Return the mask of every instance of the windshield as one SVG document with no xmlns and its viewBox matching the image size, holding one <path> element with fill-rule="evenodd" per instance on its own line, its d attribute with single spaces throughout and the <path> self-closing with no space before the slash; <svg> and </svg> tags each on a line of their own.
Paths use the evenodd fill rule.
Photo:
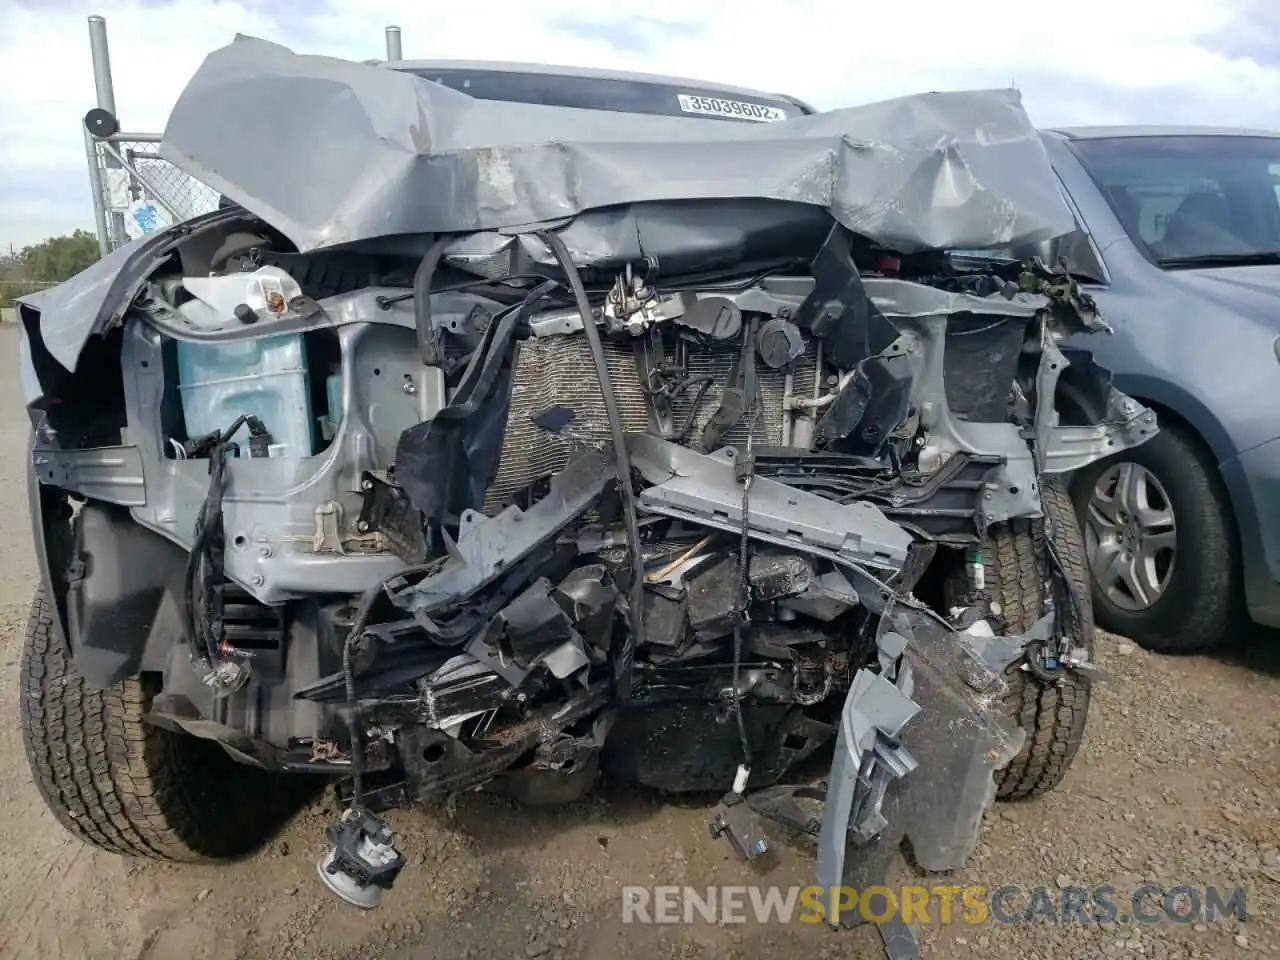
<svg viewBox="0 0 1280 960">
<path fill-rule="evenodd" d="M 618 112 L 675 116 L 698 116 L 726 120 L 768 122 L 804 115 L 799 107 L 787 101 L 765 95 L 730 93 L 683 85 L 677 86 L 642 80 L 571 76 L 493 70 L 424 68 L 405 71 L 480 99 L 506 101 Z"/>
<path fill-rule="evenodd" d="M 1258 262 L 1280 262 L 1280 137 L 1202 136 L 1163 136 L 1079 140 L 1072 144 L 1134 241 L 1164 267 Z"/>
</svg>

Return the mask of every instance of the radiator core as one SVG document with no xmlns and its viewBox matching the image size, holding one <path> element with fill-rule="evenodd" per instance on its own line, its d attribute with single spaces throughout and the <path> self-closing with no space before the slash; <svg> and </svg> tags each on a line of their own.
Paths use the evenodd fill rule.
<svg viewBox="0 0 1280 960">
<path fill-rule="evenodd" d="M 499 469 L 486 497 L 486 513 L 494 514 L 509 501 L 513 492 L 564 467 L 574 443 L 605 450 L 610 444 L 610 433 L 599 384 L 584 334 L 529 339 L 518 346 L 514 386 Z M 646 432 L 649 427 L 649 407 L 643 391 L 632 342 L 605 341 L 604 345 L 609 372 L 625 432 Z M 696 443 L 702 428 L 717 409 L 741 349 L 738 340 L 688 347 L 687 372 L 690 377 L 713 377 L 713 382 L 698 406 L 689 440 Z M 782 440 L 782 404 L 785 386 L 785 373 L 756 362 L 760 407 L 753 429 L 753 443 L 776 445 Z M 795 363 L 793 391 L 798 395 L 812 396 L 816 356 L 814 343 L 810 340 L 805 354 Z M 554 406 L 574 410 L 574 418 L 559 434 L 544 430 L 533 421 Z M 678 427 L 688 414 L 696 391 L 692 389 L 673 403 L 673 421 Z M 747 416 L 727 434 L 727 443 L 745 443 L 748 426 Z M 675 332 L 667 330 L 665 346 L 668 357 L 675 353 Z"/>
</svg>

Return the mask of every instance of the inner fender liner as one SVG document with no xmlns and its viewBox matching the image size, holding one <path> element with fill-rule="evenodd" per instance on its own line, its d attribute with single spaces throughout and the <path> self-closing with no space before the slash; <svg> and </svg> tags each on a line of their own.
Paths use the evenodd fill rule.
<svg viewBox="0 0 1280 960">
<path fill-rule="evenodd" d="M 63 578 L 71 548 L 71 509 L 64 492 L 57 488 L 40 483 L 29 458 L 27 472 L 28 507 L 34 535 L 33 539 L 37 568 L 47 595 L 54 604 L 56 615 L 50 620 L 55 640 L 70 651 L 67 643 L 66 584 Z M 30 446 L 34 449 L 35 437 L 33 432 Z"/>
<path fill-rule="evenodd" d="M 133 521 L 126 508 L 86 502 L 75 521 L 75 538 L 67 578 L 67 615 L 70 640 L 78 671 L 89 686 L 103 690 L 141 671 L 151 636 L 166 633 L 175 640 L 182 630 L 178 607 L 186 555 L 182 549 Z M 157 643 L 153 658 L 162 663 L 163 646 Z"/>
</svg>

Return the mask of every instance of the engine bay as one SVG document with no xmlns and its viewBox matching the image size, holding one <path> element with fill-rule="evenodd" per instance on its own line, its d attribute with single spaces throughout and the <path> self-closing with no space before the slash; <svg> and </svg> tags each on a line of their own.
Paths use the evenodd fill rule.
<svg viewBox="0 0 1280 960">
<path fill-rule="evenodd" d="M 428 297 L 412 302 L 410 260 L 293 253 L 259 223 L 236 219 L 186 239 L 142 285 L 125 322 L 112 332 L 123 377 L 116 444 L 104 448 L 104 410 L 52 404 L 40 424 L 52 480 L 91 499 L 79 509 L 77 552 L 94 554 L 133 518 L 167 562 L 98 593 L 89 575 L 73 588 L 79 644 L 100 651 L 102 685 L 142 669 L 164 675 L 153 721 L 217 740 L 244 760 L 274 768 L 371 777 L 361 803 L 433 802 L 478 786 L 561 800 L 587 790 L 600 769 L 667 791 L 718 790 L 747 768 L 750 787 L 768 786 L 835 738 L 839 711 L 858 675 L 883 657 L 884 617 L 910 612 L 919 629 L 955 628 L 939 587 L 983 541 L 989 525 L 1039 515 L 1039 486 L 1082 460 L 1153 431 L 1151 416 L 1115 394 L 1085 356 L 1057 347 L 1063 333 L 1102 326 L 1073 280 L 1037 263 L 964 273 L 933 254 L 913 261 L 860 250 L 847 231 L 830 229 L 805 270 L 782 264 L 746 276 L 664 281 L 630 266 L 591 292 L 588 316 L 605 364 L 597 369 L 586 324 L 562 277 L 460 278 L 436 245 L 421 260 L 436 265 Z M 122 645 L 119 618 L 158 589 L 164 598 L 149 636 Z M 1050 398 L 1066 377 L 1101 415 L 1063 424 Z M 1071 659 L 1069 630 L 1045 635 L 1048 663 Z M 131 496 L 130 474 L 145 476 L 145 497 Z M 344 729 L 357 706 L 365 734 Z"/>
</svg>

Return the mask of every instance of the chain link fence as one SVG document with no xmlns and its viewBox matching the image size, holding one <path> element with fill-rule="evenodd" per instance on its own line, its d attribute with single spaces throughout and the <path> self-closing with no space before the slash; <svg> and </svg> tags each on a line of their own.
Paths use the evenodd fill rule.
<svg viewBox="0 0 1280 960">
<path fill-rule="evenodd" d="M 109 242 L 113 249 L 129 240 L 216 209 L 219 198 L 217 192 L 183 172 L 158 155 L 160 137 L 156 135 L 124 134 L 98 140 L 95 144 L 102 188 L 102 205 L 107 214 Z"/>
</svg>

